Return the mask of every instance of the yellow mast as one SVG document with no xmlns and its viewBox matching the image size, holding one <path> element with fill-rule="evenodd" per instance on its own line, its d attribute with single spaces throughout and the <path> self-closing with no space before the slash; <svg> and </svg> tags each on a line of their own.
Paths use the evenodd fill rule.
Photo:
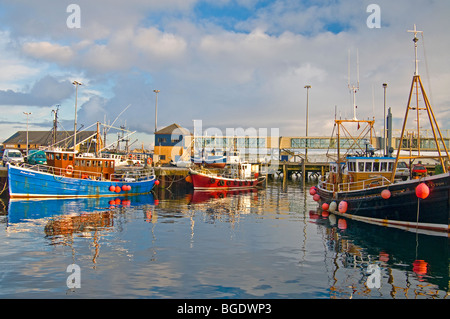
<svg viewBox="0 0 450 319">
<path fill-rule="evenodd" d="M 420 115 L 418 111 L 426 109 L 438 153 L 438 157 L 445 174 L 447 171 L 444 161 L 445 156 L 450 162 L 450 157 L 441 132 L 421 80 L 418 70 L 417 47 L 418 38 L 417 37 L 417 33 L 423 33 L 423 31 L 417 31 L 415 24 L 414 26 L 414 30 L 407 30 L 415 34 L 413 39 L 415 51 L 415 73 L 412 82 L 402 129 L 400 141 L 397 152 L 396 160 L 394 166 L 391 177 L 393 183 L 398 162 L 401 159 L 415 159 L 436 158 L 436 156 L 423 156 L 420 152 L 420 128 L 419 119 Z M 400 155 L 403 144 L 406 124 L 408 119 L 409 110 L 416 110 L 417 118 L 417 155 L 402 156 Z M 416 105 L 411 107 L 412 95 L 416 93 Z M 419 99 L 419 95 L 421 93 L 425 107 L 420 107 Z M 441 150 L 441 142 L 446 154 L 442 155 Z M 436 130 L 439 135 L 439 140 L 436 132 Z"/>
</svg>

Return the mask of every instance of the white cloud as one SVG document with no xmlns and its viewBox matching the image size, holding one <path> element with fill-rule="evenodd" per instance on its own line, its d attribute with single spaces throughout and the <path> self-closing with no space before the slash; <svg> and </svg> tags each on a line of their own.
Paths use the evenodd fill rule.
<svg viewBox="0 0 450 319">
<path fill-rule="evenodd" d="M 326 135 L 325 128 L 331 128 L 336 104 L 341 114 L 351 114 L 351 99 L 347 87 L 347 51 L 351 49 L 353 64 L 357 48 L 360 56 L 361 89 L 357 96 L 358 115 L 365 118 L 374 114 L 381 124 L 382 82 L 389 82 L 388 100 L 396 118 L 402 118 L 413 70 L 413 56 L 412 35 L 405 32 L 415 23 L 425 32 L 427 61 L 437 113 L 444 113 L 450 100 L 445 95 L 449 83 L 450 66 L 447 62 L 450 47 L 446 30 L 450 27 L 447 17 L 450 7 L 448 2 L 394 1 L 380 0 L 382 29 L 369 29 L 366 25 L 367 13 L 366 8 L 371 2 L 336 1 L 302 2 L 275 0 L 267 4 L 253 0 L 226 0 L 218 3 L 210 1 L 210 5 L 226 8 L 230 5 L 246 7 L 252 13 L 248 19 L 220 23 L 220 15 L 197 21 L 193 7 L 200 2 L 193 0 L 150 1 L 134 0 L 130 2 L 110 1 L 78 1 L 81 8 L 81 29 L 71 30 L 65 26 L 66 13 L 64 5 L 43 1 L 29 5 L 9 4 L 8 28 L 12 31 L 7 36 L 11 43 L 21 43 L 21 58 L 0 60 L 3 69 L 13 77 L 24 79 L 28 69 L 34 71 L 29 83 L 36 82 L 36 71 L 82 75 L 91 84 L 80 91 L 80 101 L 86 101 L 86 107 L 96 105 L 87 120 L 106 112 L 110 118 L 128 104 L 133 103 L 132 111 L 128 112 L 128 124 L 145 132 L 152 131 L 154 99 L 152 88 L 161 89 L 158 123 L 170 124 L 174 122 L 189 126 L 194 118 L 203 118 L 205 126 L 281 127 L 281 134 L 300 134 L 304 133 L 306 92 L 303 85 L 310 84 L 310 134 Z M 1 89 L 18 91 L 17 81 L 7 86 L 5 77 L 0 75 Z M 424 82 L 427 82 L 425 59 L 421 46 L 421 70 Z M 375 107 L 371 107 L 373 86 Z M 144 121 L 139 114 L 147 114 Z M 27 21 L 33 15 L 35 22 Z M 7 68 L 8 61 L 15 61 Z"/>
<path fill-rule="evenodd" d="M 55 43 L 51 43 L 47 41 L 40 42 L 27 42 L 23 44 L 22 49 L 24 53 L 30 56 L 35 58 L 58 63 L 65 64 L 71 61 L 74 57 L 74 53 L 72 49 L 68 46 L 63 46 Z"/>
<path fill-rule="evenodd" d="M 133 43 L 140 54 L 144 55 L 149 54 L 148 59 L 155 58 L 159 60 L 180 58 L 185 53 L 187 45 L 186 41 L 182 38 L 171 33 L 163 32 L 153 27 L 149 28 L 139 28 L 133 38 Z"/>
</svg>

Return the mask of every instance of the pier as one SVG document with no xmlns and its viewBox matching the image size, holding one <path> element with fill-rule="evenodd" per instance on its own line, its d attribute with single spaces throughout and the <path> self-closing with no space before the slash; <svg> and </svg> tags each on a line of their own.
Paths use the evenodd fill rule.
<svg viewBox="0 0 450 319">
<path fill-rule="evenodd" d="M 325 162 L 315 162 L 307 163 L 303 162 L 280 162 L 276 165 L 272 164 L 271 167 L 276 167 L 278 168 L 267 172 L 267 166 L 260 164 L 253 164 L 259 166 L 259 170 L 263 175 L 270 179 L 281 178 L 284 180 L 289 179 L 296 176 L 307 181 L 316 180 L 327 173 L 329 169 L 329 163 Z M 160 182 L 159 187 L 167 189 L 182 187 L 191 187 L 189 183 L 185 180 L 189 173 L 189 168 L 184 168 L 163 166 L 161 167 L 155 167 L 155 174 Z M 219 172 L 219 169 L 207 169 L 212 172 Z"/>
</svg>

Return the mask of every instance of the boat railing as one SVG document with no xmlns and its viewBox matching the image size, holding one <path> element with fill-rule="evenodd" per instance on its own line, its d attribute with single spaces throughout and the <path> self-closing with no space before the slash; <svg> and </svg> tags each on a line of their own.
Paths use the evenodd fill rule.
<svg viewBox="0 0 450 319">
<path fill-rule="evenodd" d="M 79 170 L 75 170 L 69 167 L 65 168 L 61 168 L 50 166 L 38 164 L 33 164 L 24 163 L 20 166 L 22 167 L 40 172 L 51 174 L 59 177 L 69 177 L 74 178 L 87 179 L 102 180 L 102 173 L 96 172 Z"/>
<path fill-rule="evenodd" d="M 235 179 L 240 179 L 244 180 L 249 178 L 249 177 L 245 177 L 242 171 L 238 169 L 225 169 L 227 170 L 223 170 L 220 174 L 220 176 L 224 178 Z M 217 171 L 212 171 L 207 168 L 203 167 L 199 169 L 194 170 L 196 171 L 203 174 L 209 175 L 213 175 L 218 176 L 218 175 Z M 251 178 L 255 178 L 255 175 L 252 171 L 251 177 L 250 175 Z"/>
<path fill-rule="evenodd" d="M 326 179 L 320 179 L 318 184 L 319 188 L 334 192 L 337 191 L 354 191 L 367 189 L 375 187 L 384 186 L 392 184 L 390 180 L 383 176 L 379 175 L 368 179 L 359 181 L 351 182 L 346 182 L 337 184 L 337 189 L 335 184 L 330 182 Z"/>
<path fill-rule="evenodd" d="M 106 180 L 101 172 L 86 171 L 80 170 L 66 169 L 50 166 L 38 164 L 33 165 L 28 163 L 24 163 L 20 166 L 22 167 L 36 171 L 51 174 L 55 176 L 55 178 L 63 177 L 67 177 L 83 179 L 100 180 Z M 109 180 L 120 181 L 124 181 L 128 182 L 137 181 L 148 180 L 156 177 L 153 169 L 141 169 L 139 170 L 130 170 L 112 173 Z"/>
<path fill-rule="evenodd" d="M 140 169 L 138 170 L 126 170 L 118 172 L 111 174 L 111 180 L 118 181 L 122 181 L 129 182 L 146 180 L 153 179 L 155 178 L 155 174 L 153 169 Z"/>
</svg>

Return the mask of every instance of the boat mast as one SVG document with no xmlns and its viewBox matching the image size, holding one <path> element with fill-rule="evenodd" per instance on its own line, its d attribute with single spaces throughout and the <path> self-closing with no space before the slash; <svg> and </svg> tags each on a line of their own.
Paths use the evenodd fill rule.
<svg viewBox="0 0 450 319">
<path fill-rule="evenodd" d="M 396 160 L 394 166 L 391 177 L 391 181 L 394 182 L 396 168 L 399 160 L 402 159 L 406 159 L 413 160 L 423 158 L 436 158 L 436 156 L 422 156 L 420 153 L 420 134 L 419 111 L 426 109 L 432 131 L 438 154 L 438 157 L 444 173 L 447 173 L 447 168 L 444 162 L 444 157 L 450 162 L 450 156 L 430 103 L 424 88 L 419 74 L 418 65 L 418 53 L 417 55 L 418 41 L 417 34 L 419 33 L 423 34 L 423 31 L 417 31 L 415 24 L 414 26 L 414 30 L 408 30 L 408 32 L 414 33 L 414 40 L 413 38 L 415 55 L 415 71 L 412 82 L 402 129 L 400 141 L 397 152 Z M 410 110 L 416 110 L 417 118 L 417 155 L 402 156 L 400 155 L 403 144 L 405 129 L 408 118 L 408 114 Z M 419 102 L 419 95 L 421 92 L 425 107 L 420 107 Z M 416 105 L 411 105 L 413 93 L 416 95 Z M 441 143 L 442 144 L 446 155 L 441 155 Z M 439 135 L 439 141 L 438 139 L 437 132 Z"/>
<path fill-rule="evenodd" d="M 356 93 L 358 92 L 359 88 L 359 53 L 357 48 L 357 84 L 350 84 L 350 51 L 349 49 L 348 58 L 348 87 L 351 93 L 352 93 L 353 101 L 353 120 L 356 121 L 357 121 L 356 114 L 356 107 L 357 109 L 356 102 Z"/>
</svg>

